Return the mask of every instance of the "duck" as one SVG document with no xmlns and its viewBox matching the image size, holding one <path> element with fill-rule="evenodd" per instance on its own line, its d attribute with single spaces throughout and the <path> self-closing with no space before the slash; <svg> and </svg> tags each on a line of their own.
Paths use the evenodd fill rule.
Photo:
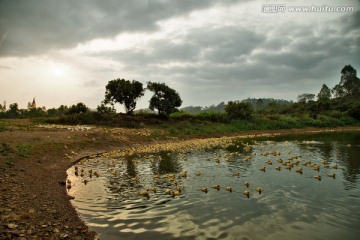
<svg viewBox="0 0 360 240">
<path fill-rule="evenodd" d="M 150 197 L 148 190 L 147 188 L 145 191 L 141 191 L 140 194 L 142 197 L 145 197 L 149 199 Z"/>
<path fill-rule="evenodd" d="M 334 169 L 337 169 L 338 167 L 336 164 L 330 168 Z"/>
<path fill-rule="evenodd" d="M 236 172 L 232 175 L 235 176 L 239 177 L 240 173 L 239 175 L 239 172 Z"/>
<path fill-rule="evenodd" d="M 249 188 L 250 184 L 249 182 L 245 182 L 244 184 L 247 188 L 248 186 Z"/>
<path fill-rule="evenodd" d="M 204 187 L 200 189 L 202 190 L 200 191 L 207 193 L 208 192 L 208 188 Z"/>
<path fill-rule="evenodd" d="M 260 169 L 259 167 L 259 170 L 265 172 L 265 167 L 261 167 Z"/>
<path fill-rule="evenodd" d="M 321 180 L 321 176 L 319 175 L 315 175 L 317 176 L 312 177 L 320 181 Z"/>
<path fill-rule="evenodd" d="M 187 176 L 187 171 L 185 171 L 180 174 L 181 177 L 186 178 Z"/>
<path fill-rule="evenodd" d="M 182 191 L 182 190 L 180 186 L 176 186 L 176 192 L 177 190 L 180 194 Z"/>
<path fill-rule="evenodd" d="M 85 185 L 87 185 L 88 181 L 89 180 L 84 179 L 84 181 L 83 181 Z"/>
<path fill-rule="evenodd" d="M 336 174 L 334 173 L 330 174 L 327 175 L 330 177 L 335 178 L 336 176 Z"/>
<path fill-rule="evenodd" d="M 232 190 L 233 190 L 231 186 L 227 186 L 229 187 L 226 187 L 226 190 L 230 192 L 232 192 Z"/>
<path fill-rule="evenodd" d="M 248 190 L 246 190 L 242 193 L 249 198 L 250 194 L 250 191 Z"/>
<path fill-rule="evenodd" d="M 267 163 L 265 164 L 272 165 L 272 161 L 270 160 L 268 160 L 264 162 Z"/>
<path fill-rule="evenodd" d="M 316 165 L 313 167 L 313 170 L 318 171 L 320 170 L 320 166 Z"/>
<path fill-rule="evenodd" d="M 179 196 L 180 196 L 180 191 L 176 191 L 178 190 L 175 191 L 171 191 L 171 193 L 172 197 Z"/>
<path fill-rule="evenodd" d="M 281 170 L 281 166 L 277 166 L 275 169 L 279 171 Z"/>
<path fill-rule="evenodd" d="M 300 174 L 302 174 L 303 173 L 302 168 L 298 168 L 300 169 L 297 169 L 294 171 Z"/>
<path fill-rule="evenodd" d="M 257 187 L 256 190 L 259 194 L 261 194 L 263 190 L 261 187 Z"/>
<path fill-rule="evenodd" d="M 213 189 L 220 190 L 220 185 L 218 184 L 216 184 L 211 187 L 215 188 Z"/>
<path fill-rule="evenodd" d="M 166 194 L 170 195 L 172 190 L 168 188 L 166 189 L 165 190 L 165 194 Z"/>
</svg>

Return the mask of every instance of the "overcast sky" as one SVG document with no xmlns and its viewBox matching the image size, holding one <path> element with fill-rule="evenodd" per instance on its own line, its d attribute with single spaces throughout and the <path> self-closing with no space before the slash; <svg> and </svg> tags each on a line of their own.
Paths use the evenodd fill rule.
<svg viewBox="0 0 360 240">
<path fill-rule="evenodd" d="M 146 87 L 146 81 L 163 82 L 178 91 L 183 101 L 183 106 L 204 106 L 248 98 L 271 98 L 293 100 L 301 93 L 308 92 L 317 94 L 324 83 L 331 88 L 340 81 L 340 70 L 349 63 L 360 72 L 360 0 L 259 0 L 253 1 L 221 0 L 55 0 L 0 0 L 0 102 L 17 103 L 24 109 L 34 96 L 39 106 L 54 107 L 82 102 L 91 108 L 96 108 L 104 98 L 105 86 L 109 80 L 120 78 L 141 81 Z M 290 12 L 292 6 L 309 7 L 324 7 L 314 12 Z M 148 108 L 150 92 L 138 101 L 138 108 Z M 341 8 L 342 12 L 328 12 L 325 7 L 353 7 L 348 10 Z M 284 7 L 283 12 L 274 12 L 275 7 Z"/>
</svg>

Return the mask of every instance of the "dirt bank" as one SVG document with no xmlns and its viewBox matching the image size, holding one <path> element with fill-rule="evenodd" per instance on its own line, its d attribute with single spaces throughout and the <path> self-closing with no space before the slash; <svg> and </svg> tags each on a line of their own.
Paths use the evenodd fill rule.
<svg viewBox="0 0 360 240">
<path fill-rule="evenodd" d="M 66 127 L 60 128 L 50 127 L 28 127 L 17 123 L 16 127 L 8 128 L 0 133 L 0 239 L 94 239 L 96 234 L 88 230 L 87 226 L 83 223 L 72 206 L 64 184 L 66 179 L 66 170 L 81 157 L 97 153 L 144 144 L 150 144 L 156 141 L 149 136 L 150 130 L 145 129 L 137 130 L 113 128 L 78 128 Z M 300 130 L 290 130 L 268 131 L 274 133 L 286 134 L 291 133 L 301 133 L 317 131 L 316 129 L 302 129 Z M 336 131 L 359 131 L 360 127 L 350 127 L 348 128 L 337 128 Z M 237 134 L 239 135 L 258 134 L 264 131 L 254 131 Z"/>
</svg>

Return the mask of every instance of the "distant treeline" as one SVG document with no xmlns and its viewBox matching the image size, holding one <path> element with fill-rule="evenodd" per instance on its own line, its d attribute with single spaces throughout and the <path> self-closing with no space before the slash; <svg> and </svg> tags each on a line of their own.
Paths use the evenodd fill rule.
<svg viewBox="0 0 360 240">
<path fill-rule="evenodd" d="M 355 69 L 350 65 L 346 65 L 341 71 L 340 82 L 331 89 L 324 83 L 317 95 L 310 93 L 305 93 L 298 95 L 298 101 L 294 102 L 281 99 L 263 98 L 250 98 L 240 101 L 239 100 L 219 103 L 220 104 L 207 107 L 193 106 L 180 108 L 182 101 L 179 94 L 173 89 L 162 83 L 147 82 L 147 87 L 143 88 L 142 84 L 134 80 L 115 79 L 110 81 L 106 87 L 105 100 L 92 111 L 83 103 L 78 103 L 69 107 L 64 105 L 46 110 L 45 108 L 36 108 L 36 104 L 29 104 L 28 109 L 19 109 L 17 103 L 10 104 L 8 109 L 0 103 L 0 118 L 50 118 L 46 121 L 54 123 L 89 124 L 139 126 L 143 123 L 162 123 L 169 120 L 173 122 L 186 121 L 191 123 L 204 121 L 231 124 L 237 121 L 237 127 L 242 120 L 242 126 L 246 121 L 246 126 L 273 128 L 282 128 L 313 126 L 333 126 L 360 123 L 360 80 Z M 150 101 L 149 109 L 135 110 L 137 99 L 143 96 L 145 90 L 150 90 L 154 94 Z M 115 103 L 125 105 L 126 114 L 117 114 L 114 108 Z M 132 124 L 121 124 L 125 121 Z"/>
<path fill-rule="evenodd" d="M 251 106 L 253 110 L 257 111 L 258 110 L 267 109 L 265 108 L 271 107 L 284 106 L 293 104 L 293 101 L 283 100 L 284 99 L 263 98 L 248 98 L 246 99 L 233 101 L 238 103 L 242 102 L 246 103 L 250 103 Z M 181 108 L 179 110 L 187 113 L 194 114 L 202 113 L 207 112 L 221 113 L 225 113 L 225 108 L 227 104 L 224 102 L 222 102 L 217 105 L 213 105 L 205 107 L 197 106 L 192 106 Z"/>
</svg>

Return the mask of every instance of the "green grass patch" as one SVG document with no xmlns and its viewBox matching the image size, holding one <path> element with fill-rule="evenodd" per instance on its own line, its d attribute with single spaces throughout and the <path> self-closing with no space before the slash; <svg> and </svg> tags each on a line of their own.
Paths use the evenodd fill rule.
<svg viewBox="0 0 360 240">
<path fill-rule="evenodd" d="M 1 156 L 5 156 L 9 155 L 9 154 L 11 150 L 10 145 L 6 143 L 1 143 L 0 150 L 0 154 Z"/>
<path fill-rule="evenodd" d="M 15 158 L 13 157 L 8 157 L 7 159 L 6 157 L 5 164 L 10 167 L 13 166 L 14 166 L 14 164 Z"/>
<path fill-rule="evenodd" d="M 17 156 L 22 158 L 26 158 L 30 157 L 33 151 L 33 145 L 25 143 L 21 144 L 17 144 L 16 147 L 15 146 Z"/>
</svg>

